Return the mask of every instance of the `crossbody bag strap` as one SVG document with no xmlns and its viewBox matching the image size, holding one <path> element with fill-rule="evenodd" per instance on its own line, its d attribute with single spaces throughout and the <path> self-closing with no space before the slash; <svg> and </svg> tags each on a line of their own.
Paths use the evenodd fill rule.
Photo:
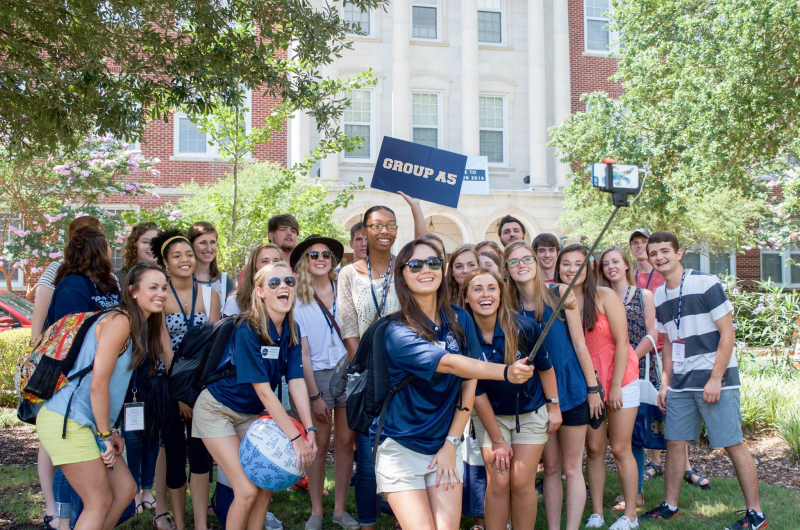
<svg viewBox="0 0 800 530">
<path fill-rule="evenodd" d="M 335 318 L 316 293 L 314 295 L 315 300 L 328 318 L 332 324 L 339 338 L 343 341 L 341 331 L 339 326 Z"/>
<path fill-rule="evenodd" d="M 404 388 L 408 386 L 414 377 L 413 374 L 406 377 L 401 383 L 390 389 L 385 398 L 382 406 L 378 421 L 372 453 L 372 463 L 374 468 L 377 457 L 377 453 L 380 443 L 380 437 L 385 420 L 386 413 L 388 409 L 388 406 L 394 395 Z"/>
</svg>

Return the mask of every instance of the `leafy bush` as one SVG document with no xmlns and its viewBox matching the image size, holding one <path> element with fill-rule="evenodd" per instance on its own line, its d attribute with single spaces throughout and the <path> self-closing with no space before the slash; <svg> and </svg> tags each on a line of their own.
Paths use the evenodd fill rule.
<svg viewBox="0 0 800 530">
<path fill-rule="evenodd" d="M 778 349 L 785 349 L 793 346 L 795 333 L 800 333 L 800 325 L 797 320 L 800 315 L 800 292 L 785 290 L 772 282 L 757 282 L 757 291 L 746 291 L 739 286 L 735 278 L 730 277 L 723 279 L 727 294 L 734 307 L 734 325 L 738 340 L 744 342 L 749 347 L 756 347 Z"/>
<path fill-rule="evenodd" d="M 800 460 L 800 407 L 796 404 L 786 408 L 778 418 L 776 426 L 776 431 L 787 443 L 795 459 Z"/>
<path fill-rule="evenodd" d="M 779 419 L 795 400 L 800 390 L 800 378 L 766 374 L 743 372 L 741 376 L 742 385 L 741 392 L 741 410 L 744 429 L 753 432 L 763 429 L 775 429 Z"/>
<path fill-rule="evenodd" d="M 19 359 L 22 357 L 30 340 L 30 329 L 16 329 L 0 332 L 0 405 L 16 406 L 17 402 L 17 397 L 15 392 L 14 377 Z"/>
</svg>

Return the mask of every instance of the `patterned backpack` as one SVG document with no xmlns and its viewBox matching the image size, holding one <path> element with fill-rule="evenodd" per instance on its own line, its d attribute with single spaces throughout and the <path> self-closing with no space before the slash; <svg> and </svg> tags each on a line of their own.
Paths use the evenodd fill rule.
<svg viewBox="0 0 800 530">
<path fill-rule="evenodd" d="M 75 313 L 64 316 L 45 330 L 20 360 L 17 373 L 17 388 L 23 400 L 37 405 L 51 398 L 56 392 L 64 387 L 73 379 L 81 379 L 94 368 L 91 364 L 68 378 L 68 375 L 73 368 L 89 328 L 103 315 L 113 311 L 125 313 L 121 308 L 111 308 L 95 312 Z M 127 348 L 127 341 L 122 351 Z"/>
</svg>

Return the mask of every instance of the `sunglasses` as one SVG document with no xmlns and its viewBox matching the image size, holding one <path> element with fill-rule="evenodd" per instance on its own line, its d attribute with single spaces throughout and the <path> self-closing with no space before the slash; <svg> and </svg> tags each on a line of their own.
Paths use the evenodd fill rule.
<svg viewBox="0 0 800 530">
<path fill-rule="evenodd" d="M 332 255 L 331 251 L 321 251 L 323 252 L 316 251 L 312 251 L 308 253 L 308 255 L 312 260 L 318 260 L 321 254 L 322 258 L 325 260 L 330 260 Z"/>
<path fill-rule="evenodd" d="M 443 262 L 442 258 L 438 257 L 430 257 L 425 260 L 415 259 L 404 263 L 402 267 L 407 267 L 410 272 L 414 274 L 420 273 L 424 265 L 427 265 L 430 270 L 436 271 L 441 269 Z"/>
<path fill-rule="evenodd" d="M 519 266 L 521 262 L 527 265 L 534 263 L 536 257 L 529 255 L 519 259 L 511 259 L 506 261 L 507 267 L 510 268 L 515 268 Z"/>
<path fill-rule="evenodd" d="M 283 278 L 275 277 L 270 278 L 267 280 L 267 284 L 270 289 L 274 290 L 278 288 L 282 282 L 288 287 L 292 287 L 292 288 L 296 286 L 296 279 L 292 276 L 288 276 Z"/>
</svg>

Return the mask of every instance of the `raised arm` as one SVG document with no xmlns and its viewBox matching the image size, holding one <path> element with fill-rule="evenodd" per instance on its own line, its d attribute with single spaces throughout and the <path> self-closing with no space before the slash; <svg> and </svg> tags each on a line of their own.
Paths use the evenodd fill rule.
<svg viewBox="0 0 800 530">
<path fill-rule="evenodd" d="M 402 196 L 410 206 L 414 222 L 414 235 L 415 239 L 418 238 L 427 233 L 427 227 L 421 207 L 420 200 L 409 196 L 401 191 L 397 193 Z"/>
<path fill-rule="evenodd" d="M 435 372 L 457 375 L 466 379 L 504 380 L 507 368 L 507 380 L 514 384 L 522 384 L 533 376 L 533 366 L 527 365 L 527 358 L 520 360 L 509 366 L 497 363 L 489 363 L 457 354 L 446 354 L 441 359 Z"/>
</svg>

